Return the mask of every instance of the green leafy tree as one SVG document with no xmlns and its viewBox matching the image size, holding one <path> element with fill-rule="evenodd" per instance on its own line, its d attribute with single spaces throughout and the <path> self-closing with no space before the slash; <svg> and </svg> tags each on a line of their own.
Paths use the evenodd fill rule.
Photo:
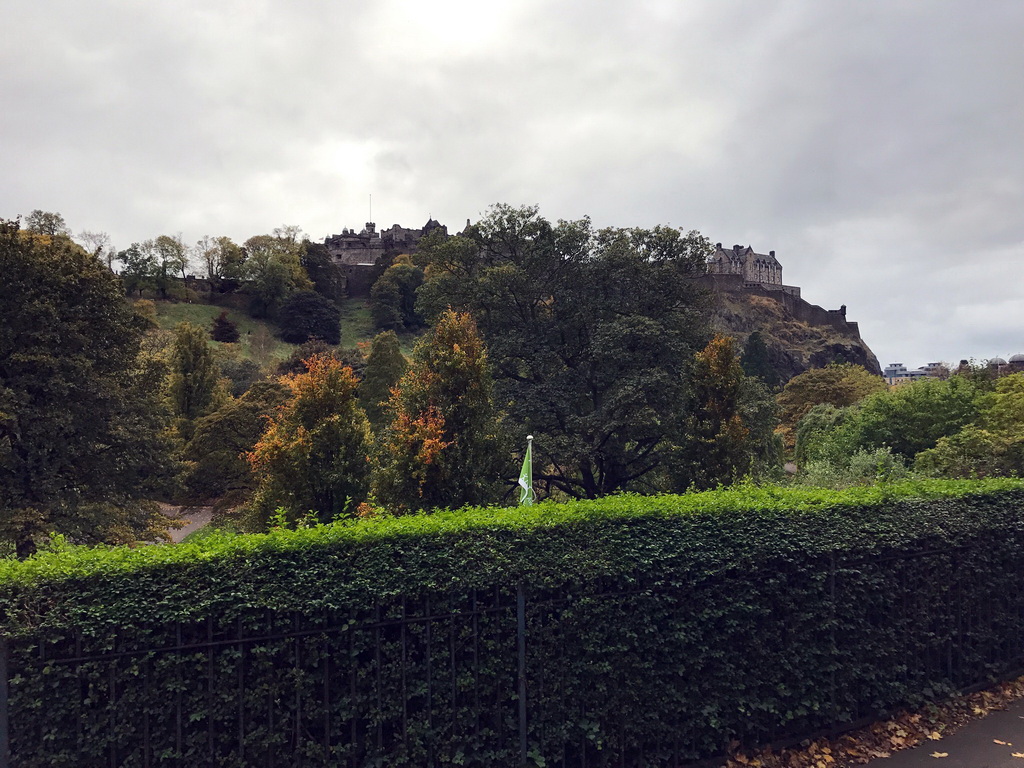
<svg viewBox="0 0 1024 768">
<path fill-rule="evenodd" d="M 997 379 L 994 384 L 971 377 L 965 379 L 983 391 L 992 385 L 992 391 L 979 397 L 980 413 L 975 423 L 968 424 L 957 433 L 939 438 L 934 447 L 920 452 L 915 456 L 915 469 L 930 475 L 949 477 L 981 477 L 997 475 L 1024 475 L 1024 374 L 1016 373 Z M 950 381 L 961 378 L 955 375 Z"/>
<path fill-rule="evenodd" d="M 825 403 L 838 407 L 852 405 L 870 394 L 887 389 L 884 379 L 855 364 L 846 363 L 829 365 L 824 368 L 808 370 L 790 380 L 776 399 L 780 408 L 780 430 L 788 448 L 794 448 L 797 424 L 814 406 Z"/>
<path fill-rule="evenodd" d="M 417 259 L 425 265 L 427 280 L 418 292 L 418 305 L 428 321 L 449 307 L 473 313 L 488 348 L 496 385 L 496 401 L 508 404 L 509 419 L 521 432 L 534 434 L 538 484 L 577 497 L 593 497 L 629 488 L 648 489 L 646 477 L 665 465 L 669 435 L 678 432 L 678 424 L 665 414 L 677 414 L 686 396 L 687 371 L 695 353 L 707 343 L 708 302 L 693 278 L 703 273 L 710 245 L 704 237 L 670 228 L 593 230 L 589 220 L 551 224 L 534 207 L 516 208 L 499 204 L 462 236 L 421 240 Z"/>
<path fill-rule="evenodd" d="M 424 280 L 424 270 L 412 263 L 409 256 L 403 254 L 398 256 L 392 265 L 387 268 L 371 289 L 370 298 L 371 315 L 377 328 L 388 330 L 411 330 L 423 326 L 423 320 L 416 308 L 416 292 Z"/>
<path fill-rule="evenodd" d="M 212 290 L 237 287 L 237 283 L 244 277 L 245 252 L 229 237 L 217 237 L 203 236 L 192 249 L 196 260 L 203 268 Z"/>
<path fill-rule="evenodd" d="M 189 252 L 180 235 L 171 236 L 167 235 L 162 235 L 157 237 L 153 243 L 160 269 L 161 278 L 166 281 L 172 277 L 179 276 L 184 279 L 187 273 L 189 265 Z"/>
<path fill-rule="evenodd" d="M 379 433 L 387 419 L 386 405 L 390 397 L 391 391 L 406 372 L 409 364 L 401 351 L 399 340 L 394 331 L 386 331 L 378 334 L 372 341 L 363 376 L 359 388 L 360 402 L 368 418 L 374 433 Z"/>
<path fill-rule="evenodd" d="M 251 471 L 244 454 L 252 452 L 266 429 L 268 420 L 287 399 L 288 388 L 276 381 L 255 382 L 240 398 L 229 400 L 216 410 L 196 421 L 193 435 L 184 448 L 183 455 L 185 467 L 183 481 L 185 500 L 190 503 L 213 503 L 216 508 L 231 508 L 248 501 L 256 488 L 257 478 Z"/>
<path fill-rule="evenodd" d="M 281 330 L 281 336 L 284 341 L 296 344 L 301 344 L 313 338 L 321 339 L 332 346 L 340 342 L 340 312 L 337 305 L 326 297 L 313 291 L 298 291 L 290 296 L 279 309 L 277 315 L 277 322 Z"/>
<path fill-rule="evenodd" d="M 285 510 L 286 522 L 295 524 L 311 515 L 316 521 L 327 522 L 354 514 L 357 507 L 366 497 L 369 475 L 368 451 L 369 429 L 365 415 L 358 406 L 356 391 L 358 383 L 350 368 L 330 356 L 316 355 L 307 360 L 307 372 L 282 377 L 290 393 L 289 399 L 276 413 L 257 445 L 247 456 L 253 470 L 259 479 L 259 485 L 244 515 L 247 527 L 256 530 L 267 528 L 277 508 Z"/>
<path fill-rule="evenodd" d="M 821 403 L 810 409 L 799 422 L 796 429 L 794 457 L 797 463 L 802 465 L 808 461 L 826 459 L 839 460 L 839 456 L 825 456 L 825 448 L 831 448 L 833 444 L 828 438 L 843 422 L 848 412 L 848 408 L 837 408 L 830 403 Z"/>
<path fill-rule="evenodd" d="M 156 290 L 159 271 L 156 257 L 151 248 L 145 248 L 141 243 L 133 243 L 126 249 L 117 253 L 117 259 L 122 265 L 121 277 L 127 294 L 137 293 L 140 297 L 144 290 Z"/>
<path fill-rule="evenodd" d="M 217 355 L 218 363 L 222 377 L 228 381 L 229 393 L 232 397 L 240 397 L 246 392 L 257 382 L 264 378 L 264 371 L 254 360 L 242 357 L 234 350 L 230 350 L 230 353 Z"/>
<path fill-rule="evenodd" d="M 61 236 L 70 237 L 71 231 L 67 225 L 64 218 L 60 213 L 43 211 L 35 208 L 25 219 L 25 230 L 30 233 L 51 236 Z"/>
<path fill-rule="evenodd" d="M 334 261 L 326 247 L 321 243 L 314 243 L 306 239 L 301 244 L 301 263 L 313 285 L 313 290 L 337 304 L 345 298 L 347 284 L 345 276 L 338 264 Z"/>
<path fill-rule="evenodd" d="M 396 512 L 496 502 L 503 471 L 498 415 L 493 402 L 491 374 L 483 342 L 470 315 L 449 310 L 441 315 L 429 333 L 416 345 L 411 366 L 402 377 L 389 404 L 393 419 L 380 437 L 373 485 L 377 500 Z"/>
<path fill-rule="evenodd" d="M 834 442 L 833 453 L 851 455 L 858 450 L 872 451 L 884 447 L 911 463 L 919 452 L 935 447 L 940 438 L 954 435 L 967 425 L 975 422 L 980 417 L 983 391 L 967 378 L 955 376 L 947 380 L 925 379 L 875 393 L 863 399 L 828 438 Z"/>
<path fill-rule="evenodd" d="M 174 339 L 171 346 L 167 387 L 172 412 L 178 419 L 179 430 L 186 439 L 190 436 L 192 421 L 209 413 L 221 405 L 225 396 L 218 365 L 207 341 L 207 335 L 201 327 L 185 322 L 175 326 Z"/>
<path fill-rule="evenodd" d="M 738 480 L 750 470 L 753 457 L 750 428 L 743 421 L 743 394 L 746 378 L 736 356 L 734 339 L 717 334 L 703 350 L 696 354 L 691 379 L 690 404 L 682 421 L 683 429 L 678 439 L 679 444 L 672 467 L 676 490 L 685 490 L 690 487 L 705 489 Z"/>
<path fill-rule="evenodd" d="M 139 357 L 140 346 L 147 324 L 126 301 L 121 284 L 102 261 L 65 238 L 38 236 L 19 231 L 17 223 L 0 221 L 0 403 L 0 538 L 23 556 L 31 552 L 39 538 L 55 531 L 82 543 L 123 542 L 157 538 L 169 523 L 150 499 L 165 492 L 174 467 L 164 438 L 165 417 L 156 396 L 162 374 Z"/>
<path fill-rule="evenodd" d="M 741 365 L 745 374 L 750 377 L 756 377 L 760 379 L 770 388 L 775 388 L 782 382 L 778 372 L 772 364 L 769 350 L 760 332 L 754 331 L 748 337 L 745 343 L 741 358 Z"/>
<path fill-rule="evenodd" d="M 245 241 L 245 276 L 249 283 L 253 313 L 260 317 L 272 316 L 291 293 L 297 290 L 310 290 L 312 285 L 301 263 L 301 246 L 293 240 L 293 236 L 257 235 Z"/>
</svg>

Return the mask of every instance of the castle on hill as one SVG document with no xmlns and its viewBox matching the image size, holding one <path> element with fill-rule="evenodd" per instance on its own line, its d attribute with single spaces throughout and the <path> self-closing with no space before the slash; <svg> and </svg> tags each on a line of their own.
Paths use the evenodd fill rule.
<svg viewBox="0 0 1024 768">
<path fill-rule="evenodd" d="M 796 297 L 800 297 L 800 288 L 793 286 L 787 286 L 782 283 L 782 267 L 773 249 L 766 255 L 756 253 L 751 246 L 734 245 L 731 249 L 724 249 L 722 243 L 717 243 L 715 252 L 708 258 L 707 269 L 709 274 L 717 276 L 731 276 L 720 282 L 737 283 L 736 287 L 758 288 L 785 292 Z"/>
<path fill-rule="evenodd" d="M 390 228 L 378 233 L 374 222 L 367 222 L 360 232 L 344 228 L 341 234 L 332 235 L 326 238 L 324 243 L 332 258 L 340 265 L 351 266 L 361 265 L 372 266 L 386 253 L 394 253 L 398 252 L 411 253 L 415 251 L 418 241 L 427 234 L 439 228 L 447 236 L 447 227 L 432 218 L 420 229 L 408 229 L 395 224 Z"/>
</svg>

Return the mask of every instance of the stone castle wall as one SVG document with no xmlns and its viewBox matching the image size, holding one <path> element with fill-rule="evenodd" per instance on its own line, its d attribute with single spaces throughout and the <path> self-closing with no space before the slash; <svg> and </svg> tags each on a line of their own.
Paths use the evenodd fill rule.
<svg viewBox="0 0 1024 768">
<path fill-rule="evenodd" d="M 860 339 L 858 323 L 846 320 L 845 307 L 837 310 L 828 310 L 812 304 L 801 298 L 799 288 L 788 286 L 771 286 L 746 282 L 742 275 L 732 274 L 709 274 L 699 278 L 701 283 L 710 290 L 717 292 L 740 292 L 750 295 L 757 295 L 772 299 L 780 303 L 795 320 L 816 326 L 829 327 L 841 334 L 854 338 Z"/>
</svg>

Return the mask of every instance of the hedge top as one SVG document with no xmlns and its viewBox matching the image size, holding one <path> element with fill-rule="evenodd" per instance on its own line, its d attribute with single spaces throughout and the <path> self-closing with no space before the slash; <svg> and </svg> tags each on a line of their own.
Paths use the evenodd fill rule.
<svg viewBox="0 0 1024 768">
<path fill-rule="evenodd" d="M 540 588 L 557 588 L 576 579 L 639 573 L 668 574 L 680 567 L 697 567 L 710 573 L 754 560 L 796 560 L 823 553 L 846 551 L 862 556 L 927 540 L 953 542 L 981 527 L 1023 526 L 1024 479 L 989 479 L 965 481 L 927 480 L 832 491 L 823 489 L 740 486 L 700 493 L 654 496 L 618 495 L 595 500 L 512 508 L 473 508 L 422 515 L 345 522 L 257 535 L 214 534 L 197 542 L 136 548 L 98 547 L 41 553 L 25 561 L 0 560 L 0 632 L 19 633 L 46 626 L 111 626 L 143 617 L 146 621 L 191 620 L 210 615 L 224 618 L 251 609 L 322 611 L 364 604 L 375 599 L 440 590 L 482 588 L 524 580 Z"/>
</svg>

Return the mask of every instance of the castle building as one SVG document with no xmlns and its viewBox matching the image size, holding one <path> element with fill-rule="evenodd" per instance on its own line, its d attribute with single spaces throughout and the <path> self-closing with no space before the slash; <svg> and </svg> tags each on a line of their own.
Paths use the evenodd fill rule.
<svg viewBox="0 0 1024 768">
<path fill-rule="evenodd" d="M 447 227 L 430 218 L 422 229 L 406 229 L 397 224 L 378 233 L 374 222 L 367 222 L 359 233 L 345 227 L 341 233 L 328 236 L 324 243 L 333 261 L 341 267 L 346 279 L 348 296 L 367 297 L 374 280 L 379 276 L 381 268 L 376 265 L 384 254 L 415 253 L 420 238 L 438 229 L 447 237 Z"/>
<path fill-rule="evenodd" d="M 782 267 L 773 250 L 766 255 L 756 253 L 751 246 L 734 245 L 731 249 L 724 249 L 721 243 L 717 243 L 715 252 L 708 258 L 707 265 L 708 274 L 718 276 L 728 276 L 729 281 L 741 282 L 744 287 L 780 291 L 796 296 L 800 296 L 800 288 L 793 286 L 787 286 L 782 284 Z"/>
<path fill-rule="evenodd" d="M 728 274 L 743 275 L 744 282 L 767 286 L 782 286 L 782 266 L 776 258 L 774 249 L 767 255 L 757 253 L 749 246 L 734 245 L 731 249 L 724 249 L 721 243 L 717 243 L 715 252 L 708 259 L 708 271 L 713 274 Z"/>
<path fill-rule="evenodd" d="M 339 264 L 348 266 L 363 265 L 374 265 L 385 252 L 414 253 L 418 242 L 424 235 L 439 229 L 447 236 L 447 228 L 432 218 L 420 229 L 408 229 L 395 224 L 390 228 L 378 233 L 374 222 L 367 222 L 360 232 L 344 228 L 342 233 L 329 236 L 325 240 L 325 245 L 332 258 Z"/>
</svg>

